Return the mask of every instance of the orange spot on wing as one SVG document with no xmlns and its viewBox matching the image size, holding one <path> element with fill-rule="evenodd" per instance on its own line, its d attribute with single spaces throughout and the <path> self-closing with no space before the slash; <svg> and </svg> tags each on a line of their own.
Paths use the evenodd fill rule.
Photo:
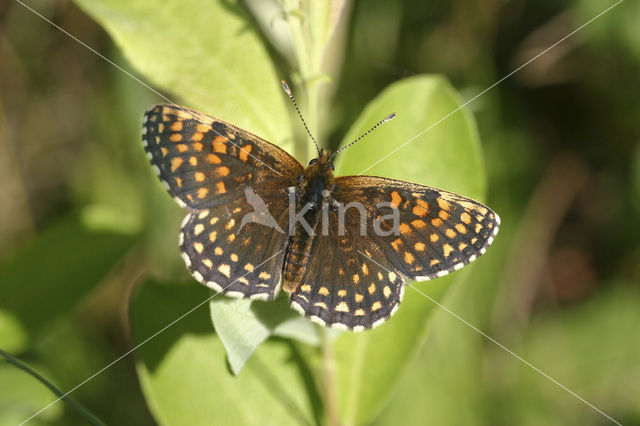
<svg viewBox="0 0 640 426">
<path fill-rule="evenodd" d="M 241 161 L 246 162 L 248 159 L 248 157 L 252 150 L 252 145 L 248 144 L 239 149 L 239 154 L 238 154 Z"/>
<path fill-rule="evenodd" d="M 391 199 L 390 204 L 392 204 L 393 208 L 397 209 L 400 206 L 402 199 L 400 195 L 397 191 L 393 191 L 391 194 Z"/>
<path fill-rule="evenodd" d="M 206 158 L 206 161 L 211 164 L 220 164 L 221 162 L 221 160 L 217 155 L 213 154 L 208 154 Z"/>
<path fill-rule="evenodd" d="M 447 220 L 449 218 L 449 214 L 448 212 L 444 210 L 440 210 L 439 214 L 437 215 L 443 220 Z"/>
<path fill-rule="evenodd" d="M 173 142 L 177 142 L 182 140 L 182 135 L 179 133 L 175 133 L 171 134 L 169 139 Z"/>
<path fill-rule="evenodd" d="M 442 247 L 443 253 L 445 257 L 448 257 L 453 250 L 454 250 L 453 247 L 449 244 L 445 243 Z"/>
<path fill-rule="evenodd" d="M 197 132 L 193 134 L 191 139 L 194 141 L 201 141 L 203 138 L 204 134 L 199 132 Z"/>
<path fill-rule="evenodd" d="M 471 217 L 468 213 L 464 212 L 463 212 L 460 217 L 463 223 L 464 222 L 466 224 L 470 224 L 471 222 Z"/>
<path fill-rule="evenodd" d="M 450 203 L 444 200 L 439 198 L 437 201 L 439 207 L 444 210 L 449 211 L 451 206 Z"/>
<path fill-rule="evenodd" d="M 449 228 L 445 231 L 445 235 L 449 238 L 455 238 L 456 234 L 457 236 L 456 232 Z"/>
<path fill-rule="evenodd" d="M 425 227 L 426 227 L 426 223 L 424 221 L 420 220 L 415 220 L 411 222 L 411 224 L 412 226 L 417 229 L 421 229 Z"/>
<path fill-rule="evenodd" d="M 161 147 L 161 151 L 164 157 L 165 156 L 168 154 L 168 149 L 164 147 Z"/>
<path fill-rule="evenodd" d="M 394 240 L 391 244 L 395 251 L 399 251 L 399 247 L 402 243 L 402 241 L 399 237 L 398 239 Z"/>
<path fill-rule="evenodd" d="M 197 192 L 197 197 L 201 199 L 205 198 L 209 192 L 208 189 L 203 187 L 204 188 L 199 188 Z"/>
<path fill-rule="evenodd" d="M 405 252 L 404 255 L 404 260 L 407 264 L 411 264 L 415 261 L 415 257 L 409 252 Z"/>
<path fill-rule="evenodd" d="M 421 242 L 416 242 L 418 243 L 415 243 L 414 247 L 416 251 L 424 251 L 424 250 L 426 246 L 425 244 Z"/>
<path fill-rule="evenodd" d="M 432 225 L 436 226 L 437 227 L 441 226 L 443 222 L 442 221 L 442 220 L 438 218 L 435 218 L 431 220 Z"/>
<path fill-rule="evenodd" d="M 182 164 L 183 163 L 183 159 L 180 157 L 175 157 L 171 159 L 171 171 L 173 172 L 179 168 Z"/>
<path fill-rule="evenodd" d="M 405 223 L 400 223 L 399 228 L 399 232 L 404 235 L 405 235 L 411 232 L 410 226 Z"/>
<path fill-rule="evenodd" d="M 183 127 L 182 122 L 180 121 L 175 121 L 170 127 L 172 131 L 177 132 L 181 131 Z"/>
<path fill-rule="evenodd" d="M 197 172 L 194 174 L 194 178 L 197 182 L 201 182 L 205 180 L 205 174 L 201 172 Z"/>
<path fill-rule="evenodd" d="M 224 184 L 221 180 L 219 183 L 218 181 L 216 185 L 217 189 L 217 193 L 220 194 L 224 194 L 226 193 L 226 189 Z"/>
<path fill-rule="evenodd" d="M 183 153 L 187 151 L 188 150 L 188 146 L 185 144 L 178 144 L 176 147 L 178 151 L 178 152 Z"/>
<path fill-rule="evenodd" d="M 189 162 L 191 166 L 197 166 L 197 164 L 198 162 L 196 157 L 195 156 L 192 156 L 189 158 Z"/>
<path fill-rule="evenodd" d="M 412 211 L 416 216 L 425 217 L 428 212 L 428 210 L 421 206 L 417 205 L 413 207 Z"/>
<path fill-rule="evenodd" d="M 195 142 L 193 145 L 194 150 L 197 152 L 201 152 L 203 150 L 204 146 L 201 142 Z"/>
<path fill-rule="evenodd" d="M 201 133 L 205 133 L 212 129 L 211 128 L 209 125 L 203 124 L 198 124 L 196 127 L 196 131 Z"/>
<path fill-rule="evenodd" d="M 213 141 L 213 148 L 214 152 L 222 153 L 226 153 L 227 151 L 227 147 L 225 141 L 225 139 L 221 136 L 216 136 Z"/>
<path fill-rule="evenodd" d="M 229 169 L 228 167 L 224 166 L 219 166 L 215 171 L 216 175 L 221 177 L 229 175 L 230 170 Z"/>
</svg>

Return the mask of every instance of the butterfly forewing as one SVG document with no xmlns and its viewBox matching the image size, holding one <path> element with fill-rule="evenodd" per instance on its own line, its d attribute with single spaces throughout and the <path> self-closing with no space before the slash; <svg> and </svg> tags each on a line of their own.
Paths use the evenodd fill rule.
<svg viewBox="0 0 640 426">
<path fill-rule="evenodd" d="M 256 136 L 225 122 L 198 112 L 174 105 L 158 105 L 145 112 L 143 128 L 143 141 L 148 157 L 161 180 L 178 203 L 189 208 L 204 209 L 232 202 L 243 195 L 244 188 L 249 187 L 260 189 L 269 198 L 271 192 L 286 194 L 286 189 L 303 169 L 297 161 L 283 150 Z"/>
<path fill-rule="evenodd" d="M 391 208 L 398 208 L 399 220 L 394 224 L 392 220 L 384 220 L 382 228 L 390 230 L 395 226 L 391 235 L 381 235 L 370 225 L 368 236 L 377 247 L 384 251 L 387 264 L 393 265 L 393 271 L 407 279 L 426 280 L 445 275 L 450 272 L 459 269 L 485 252 L 497 234 L 500 221 L 498 215 L 486 206 L 472 199 L 431 187 L 392 179 L 368 176 L 347 176 L 336 179 L 340 192 L 335 196 L 345 203 L 357 199 L 361 201 L 368 210 L 368 215 L 373 219 L 390 214 Z"/>
</svg>

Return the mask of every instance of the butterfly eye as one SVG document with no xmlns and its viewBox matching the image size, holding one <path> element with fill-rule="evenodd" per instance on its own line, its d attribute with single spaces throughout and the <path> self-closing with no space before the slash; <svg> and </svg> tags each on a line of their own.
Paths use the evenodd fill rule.
<svg viewBox="0 0 640 426">
<path fill-rule="evenodd" d="M 329 163 L 329 166 L 330 170 L 334 171 L 334 167 L 333 163 Z"/>
<path fill-rule="evenodd" d="M 317 163 L 318 159 L 316 158 L 312 159 L 309 163 L 309 165 L 312 165 Z"/>
</svg>

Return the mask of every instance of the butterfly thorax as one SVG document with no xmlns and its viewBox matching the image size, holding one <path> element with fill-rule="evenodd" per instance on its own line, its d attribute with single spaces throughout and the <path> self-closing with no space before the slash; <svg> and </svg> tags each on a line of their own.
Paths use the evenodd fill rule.
<svg viewBox="0 0 640 426">
<path fill-rule="evenodd" d="M 334 180 L 333 165 L 330 159 L 329 151 L 322 150 L 317 158 L 311 161 L 309 165 L 298 178 L 298 186 L 296 189 L 300 195 L 298 204 L 301 208 L 305 203 L 309 203 L 313 206 L 319 205 L 323 199 L 328 198 L 334 190 L 335 185 Z"/>
<path fill-rule="evenodd" d="M 314 236 L 318 231 L 322 215 L 322 203 L 332 206 L 332 195 L 335 189 L 335 183 L 332 164 L 329 151 L 322 150 L 317 158 L 311 161 L 309 165 L 298 178 L 296 189 L 296 212 L 306 211 L 303 216 L 305 221 L 314 232 L 310 233 L 301 223 L 296 223 L 294 234 L 290 236 L 286 251 L 283 275 L 283 287 L 285 291 L 293 292 L 300 282 L 308 264 L 310 249 Z"/>
</svg>

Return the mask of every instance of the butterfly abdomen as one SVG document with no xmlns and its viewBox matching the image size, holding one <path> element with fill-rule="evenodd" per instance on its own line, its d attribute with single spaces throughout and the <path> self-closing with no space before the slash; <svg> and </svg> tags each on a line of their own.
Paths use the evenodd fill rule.
<svg viewBox="0 0 640 426">
<path fill-rule="evenodd" d="M 284 260 L 283 273 L 283 289 L 288 292 L 294 292 L 302 278 L 308 266 L 311 250 L 311 246 L 314 240 L 313 236 L 309 234 L 308 230 L 300 223 L 296 223 L 294 235 L 290 237 Z M 311 229 L 317 229 L 321 219 L 320 209 L 312 209 L 303 217 L 309 225 Z"/>
</svg>

